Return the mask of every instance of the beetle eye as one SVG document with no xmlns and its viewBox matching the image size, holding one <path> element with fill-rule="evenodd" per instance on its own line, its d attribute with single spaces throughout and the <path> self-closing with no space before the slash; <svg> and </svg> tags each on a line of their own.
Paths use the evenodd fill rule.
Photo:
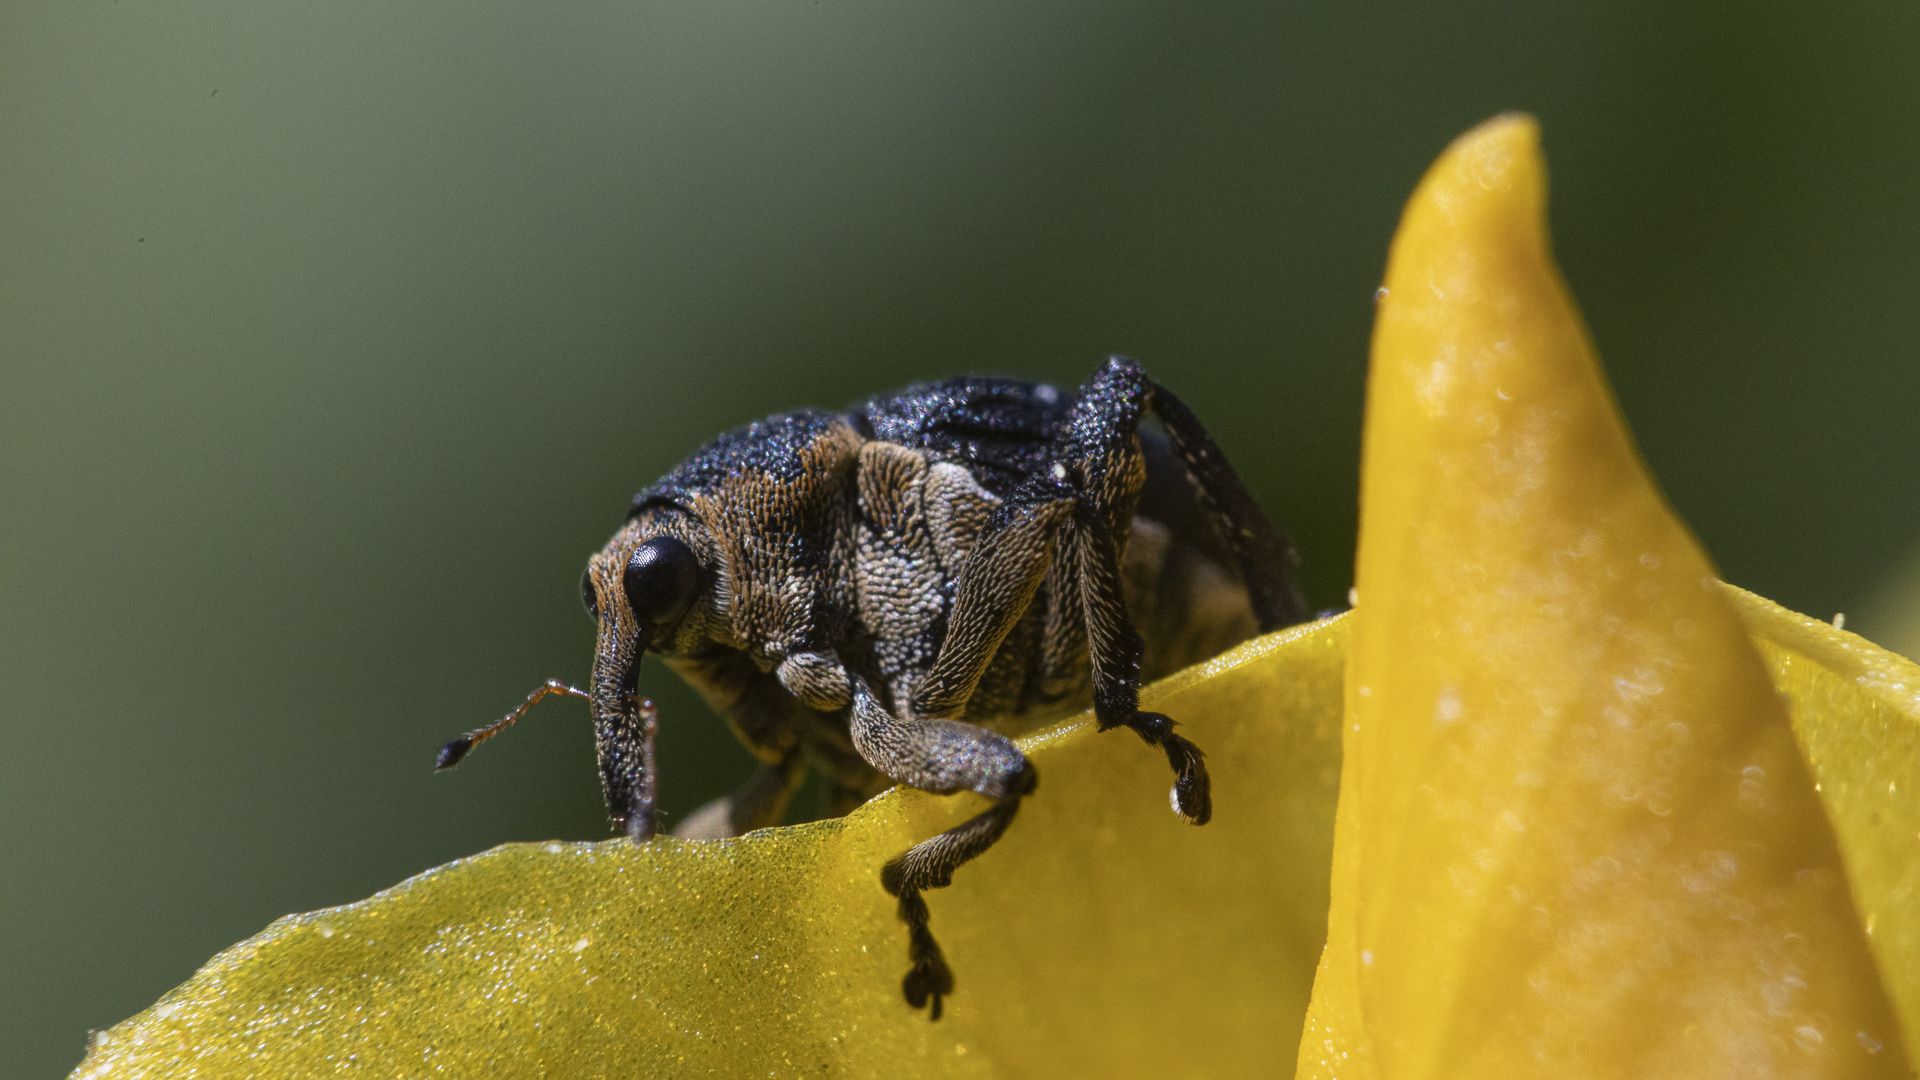
<svg viewBox="0 0 1920 1080">
<path fill-rule="evenodd" d="M 591 567 L 583 573 L 581 580 L 581 593 L 585 607 L 589 615 L 598 619 L 598 602 L 591 575 Z"/>
<path fill-rule="evenodd" d="M 642 623 L 658 626 L 676 619 L 686 611 L 694 596 L 699 569 L 696 557 L 685 543 L 669 535 L 648 540 L 634 551 L 624 571 L 623 588 L 636 619 Z"/>
</svg>

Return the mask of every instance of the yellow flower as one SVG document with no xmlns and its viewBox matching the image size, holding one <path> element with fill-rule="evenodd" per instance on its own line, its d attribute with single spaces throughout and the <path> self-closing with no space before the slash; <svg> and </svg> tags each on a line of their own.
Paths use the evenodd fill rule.
<svg viewBox="0 0 1920 1080">
<path fill-rule="evenodd" d="M 1376 324 L 1366 423 L 1357 612 L 1346 676 L 1346 733 L 1329 932 L 1300 1053 L 1302 1077 L 1911 1076 L 1890 994 L 1920 958 L 1883 943 L 1877 963 L 1858 909 L 1910 923 L 1916 914 L 1888 864 L 1844 859 L 1814 776 L 1854 790 L 1830 796 L 1843 829 L 1846 799 L 1870 802 L 1851 839 L 1859 851 L 1900 811 L 1897 785 L 1872 792 L 1858 761 L 1804 753 L 1733 600 L 1651 482 L 1619 419 L 1583 329 L 1547 250 L 1544 179 L 1532 120 L 1509 116 L 1488 123 L 1450 147 L 1413 196 L 1394 244 Z M 1865 716 L 1821 711 L 1802 727 L 1856 733 Z M 1911 814 L 1899 846 L 1914 860 Z"/>
<path fill-rule="evenodd" d="M 1205 829 L 1186 828 L 1164 809 L 1164 766 L 1132 740 L 1072 720 L 1024 742 L 1046 781 L 1004 842 L 929 899 L 960 986 L 937 1025 L 897 1000 L 905 939 L 876 875 L 885 858 L 974 810 L 969 798 L 892 791 L 849 817 L 722 842 L 514 844 L 424 874 L 359 904 L 287 918 L 223 954 L 148 1011 L 102 1034 L 76 1076 L 308 1076 L 358 1068 L 377 1076 L 1284 1076 L 1356 1077 L 1910 1075 L 1920 995 L 1920 667 L 1722 585 L 1638 464 L 1546 248 L 1543 174 L 1531 121 L 1501 118 L 1450 148 L 1418 191 L 1394 245 L 1369 391 L 1357 612 L 1259 640 L 1148 690 L 1146 705 L 1178 717 L 1210 753 L 1218 810 Z"/>
</svg>

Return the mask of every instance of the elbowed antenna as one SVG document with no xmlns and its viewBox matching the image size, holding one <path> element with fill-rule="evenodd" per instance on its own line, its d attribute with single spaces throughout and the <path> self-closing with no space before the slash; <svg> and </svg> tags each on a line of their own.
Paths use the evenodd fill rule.
<svg viewBox="0 0 1920 1080">
<path fill-rule="evenodd" d="M 591 701 L 591 695 L 558 679 L 550 679 L 533 691 L 521 705 L 499 721 L 449 742 L 438 751 L 434 771 L 442 771 L 454 767 L 478 744 L 506 729 L 521 718 L 538 702 L 550 694 L 561 694 Z"/>
</svg>

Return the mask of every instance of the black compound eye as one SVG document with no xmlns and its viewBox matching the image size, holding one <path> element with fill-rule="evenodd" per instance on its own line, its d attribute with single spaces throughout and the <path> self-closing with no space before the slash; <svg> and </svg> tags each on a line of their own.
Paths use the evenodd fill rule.
<svg viewBox="0 0 1920 1080">
<path fill-rule="evenodd" d="M 669 536 L 661 536 L 648 541 L 635 550 L 624 571 L 623 588 L 636 619 L 642 623 L 659 626 L 677 619 L 690 605 L 696 590 L 699 566 L 696 556 L 684 542 Z"/>
<path fill-rule="evenodd" d="M 584 605 L 589 615 L 597 619 L 599 615 L 597 597 L 593 582 L 590 568 L 583 573 L 581 580 L 581 591 Z"/>
</svg>

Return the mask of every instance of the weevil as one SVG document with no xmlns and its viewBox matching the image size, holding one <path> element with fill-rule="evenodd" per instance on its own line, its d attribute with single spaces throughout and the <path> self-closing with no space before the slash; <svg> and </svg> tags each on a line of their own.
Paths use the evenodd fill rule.
<svg viewBox="0 0 1920 1080">
<path fill-rule="evenodd" d="M 924 891 L 948 885 L 955 870 L 994 845 L 1038 783 L 1035 769 L 1008 735 L 1026 721 L 1092 706 L 1100 731 L 1124 726 L 1164 753 L 1173 773 L 1172 810 L 1194 825 L 1208 822 L 1213 806 L 1204 755 L 1166 716 L 1137 708 L 1141 682 L 1214 655 L 1253 635 L 1304 620 L 1291 543 L 1267 519 L 1196 416 L 1134 362 L 1115 356 L 1074 392 L 1012 379 L 970 376 L 913 386 L 836 412 L 806 409 L 769 417 L 719 436 L 634 498 L 624 524 L 588 563 L 580 588 L 599 630 L 588 691 L 550 680 L 507 718 L 446 745 L 437 766 L 446 769 L 550 692 L 589 700 L 603 790 L 613 827 L 644 843 L 655 833 L 652 707 L 636 695 L 641 655 L 652 652 L 700 692 L 762 764 L 740 788 L 689 815 L 674 834 L 713 839 L 777 824 L 809 768 L 824 774 L 829 813 L 841 815 L 895 782 L 938 794 L 972 790 L 992 801 L 981 813 L 893 858 L 880 876 L 908 930 L 910 967 L 901 984 L 908 1003 L 938 1019 L 955 978 L 930 930 Z"/>
</svg>

